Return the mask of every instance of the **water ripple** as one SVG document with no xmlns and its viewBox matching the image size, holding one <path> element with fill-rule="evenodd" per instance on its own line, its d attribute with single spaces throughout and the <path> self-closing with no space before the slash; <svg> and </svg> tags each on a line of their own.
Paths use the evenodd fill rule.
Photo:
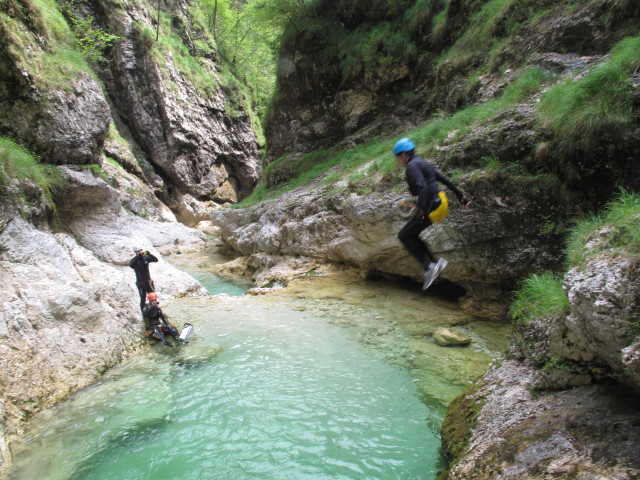
<svg viewBox="0 0 640 480">
<path fill-rule="evenodd" d="M 440 466 L 438 432 L 429 429 L 424 419 L 433 414 L 418 399 L 409 373 L 370 357 L 338 328 L 327 325 L 324 320 L 277 306 L 262 307 L 258 304 L 214 316 L 198 325 L 196 344 L 222 347 L 223 351 L 216 360 L 185 373 L 177 364 L 168 370 L 164 358 L 149 357 L 145 363 L 104 380 L 63 405 L 31 437 L 32 447 L 25 445 L 16 457 L 23 477 L 42 480 L 165 479 L 177 480 L 204 479 L 241 480 L 433 479 Z M 37 460 L 44 453 L 50 461 Z"/>
</svg>

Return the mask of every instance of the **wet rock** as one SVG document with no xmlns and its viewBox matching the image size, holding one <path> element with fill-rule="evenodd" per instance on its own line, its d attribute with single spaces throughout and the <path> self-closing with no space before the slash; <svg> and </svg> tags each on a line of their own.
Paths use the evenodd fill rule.
<svg viewBox="0 0 640 480">
<path fill-rule="evenodd" d="M 444 347 L 453 346 L 465 346 L 469 345 L 472 341 L 472 339 L 460 333 L 448 328 L 437 328 L 433 333 L 433 338 L 436 343 L 437 344 Z"/>
<path fill-rule="evenodd" d="M 197 368 L 211 363 L 219 356 L 223 349 L 220 347 L 213 346 L 195 345 L 191 344 L 174 347 L 172 352 L 170 352 L 174 358 L 174 362 L 178 365 L 187 368 Z"/>
<path fill-rule="evenodd" d="M 589 240 L 591 246 L 599 244 L 599 254 L 588 257 L 583 264 L 565 274 L 563 286 L 569 300 L 568 313 L 552 316 L 542 316 L 516 325 L 509 359 L 496 365 L 464 395 L 453 403 L 442 426 L 445 450 L 452 467 L 444 479 L 483 479 L 549 478 L 555 476 L 613 479 L 635 477 L 640 468 L 638 453 L 638 429 L 628 427 L 640 424 L 640 411 L 637 400 L 639 339 L 637 329 L 629 322 L 637 308 L 639 285 L 638 260 L 618 251 L 606 251 L 606 240 L 613 232 L 604 229 L 593 234 Z"/>
<path fill-rule="evenodd" d="M 506 361 L 485 375 L 481 383 L 452 403 L 443 426 L 443 442 L 445 455 L 458 460 L 445 477 L 449 480 L 527 479 L 538 479 L 565 476 L 576 478 L 600 478 L 610 480 L 634 477 L 640 467 L 637 452 L 640 430 L 629 426 L 640 423 L 640 411 L 632 395 L 611 389 L 605 385 L 588 385 L 560 391 L 537 391 L 532 386 L 531 381 L 535 372 L 514 362 Z"/>
</svg>

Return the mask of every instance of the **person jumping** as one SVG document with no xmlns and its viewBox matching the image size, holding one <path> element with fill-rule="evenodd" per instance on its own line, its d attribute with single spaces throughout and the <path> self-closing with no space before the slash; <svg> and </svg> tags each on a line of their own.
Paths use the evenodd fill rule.
<svg viewBox="0 0 640 480">
<path fill-rule="evenodd" d="M 403 138 L 394 145 L 393 152 L 398 164 L 405 169 L 405 176 L 411 194 L 418 197 L 416 213 L 399 232 L 398 237 L 406 249 L 420 264 L 424 270 L 423 276 L 424 280 L 423 290 L 428 289 L 433 282 L 449 263 L 444 259 L 438 259 L 431 251 L 428 246 L 420 237 L 421 232 L 433 223 L 443 220 L 448 212 L 448 201 L 445 193 L 439 187 L 437 182 L 441 182 L 455 193 L 464 209 L 470 204 L 466 196 L 445 176 L 423 158 L 415 153 L 415 143 L 408 138 Z"/>
</svg>

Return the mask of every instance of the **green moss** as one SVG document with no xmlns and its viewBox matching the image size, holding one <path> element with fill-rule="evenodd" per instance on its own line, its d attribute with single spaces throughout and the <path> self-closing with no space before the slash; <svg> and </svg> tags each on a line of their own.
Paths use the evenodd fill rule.
<svg viewBox="0 0 640 480">
<path fill-rule="evenodd" d="M 477 381 L 464 393 L 459 396 L 450 403 L 447 410 L 447 414 L 442 425 L 441 433 L 443 441 L 443 452 L 445 457 L 449 463 L 449 469 L 455 465 L 457 460 L 467 447 L 473 428 L 476 426 L 478 417 L 485 403 L 484 397 L 479 394 L 482 384 Z"/>
</svg>

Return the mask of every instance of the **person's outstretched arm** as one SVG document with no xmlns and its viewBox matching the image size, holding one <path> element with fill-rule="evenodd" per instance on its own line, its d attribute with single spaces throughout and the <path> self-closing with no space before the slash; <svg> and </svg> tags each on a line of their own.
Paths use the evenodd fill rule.
<svg viewBox="0 0 640 480">
<path fill-rule="evenodd" d="M 437 180 L 446 186 L 455 193 L 459 201 L 463 207 L 468 205 L 469 201 L 465 194 L 446 176 L 436 169 L 435 169 L 435 175 Z"/>
</svg>

